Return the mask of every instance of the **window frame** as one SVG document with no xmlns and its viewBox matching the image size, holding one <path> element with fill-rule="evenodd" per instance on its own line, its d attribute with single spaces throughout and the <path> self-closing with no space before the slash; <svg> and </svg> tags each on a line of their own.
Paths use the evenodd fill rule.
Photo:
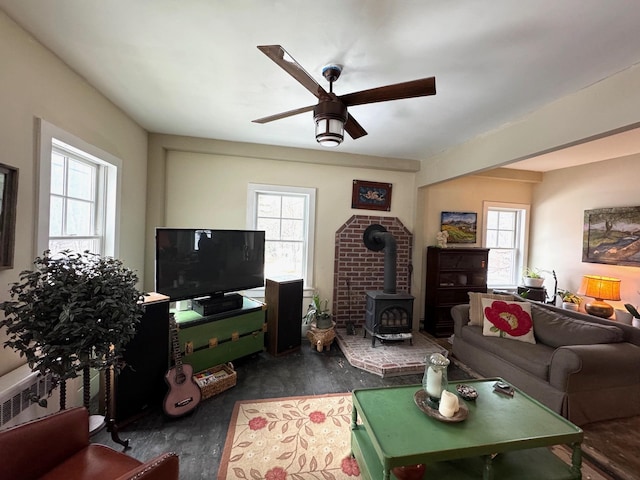
<svg viewBox="0 0 640 480">
<path fill-rule="evenodd" d="M 304 196 L 306 199 L 304 235 L 306 240 L 305 242 L 305 257 L 303 260 L 303 267 L 304 271 L 303 278 L 304 286 L 305 290 L 313 290 L 313 269 L 315 228 L 316 192 L 316 188 L 286 186 L 263 184 L 249 183 L 247 190 L 247 215 L 246 224 L 248 229 L 255 229 L 257 224 L 257 199 L 259 194 L 289 195 Z"/>
<path fill-rule="evenodd" d="M 487 234 L 488 214 L 489 210 L 516 211 L 516 233 L 517 237 L 514 241 L 516 245 L 516 267 L 514 273 L 513 284 L 487 284 L 488 288 L 495 289 L 511 289 L 516 290 L 521 277 L 528 261 L 529 230 L 531 205 L 527 204 L 487 201 L 483 201 L 483 221 L 482 242 L 483 248 L 492 248 L 487 246 Z"/>
<path fill-rule="evenodd" d="M 101 255 L 116 257 L 119 253 L 119 226 L 117 220 L 120 216 L 121 178 L 122 160 L 111 154 L 42 119 L 38 119 L 38 174 L 36 232 L 34 248 L 38 256 L 49 248 L 50 228 L 51 167 L 54 144 L 73 154 L 88 162 L 97 164 L 102 171 L 103 179 L 99 184 L 102 205 L 100 214 L 102 218 L 101 226 L 102 248 Z"/>
</svg>

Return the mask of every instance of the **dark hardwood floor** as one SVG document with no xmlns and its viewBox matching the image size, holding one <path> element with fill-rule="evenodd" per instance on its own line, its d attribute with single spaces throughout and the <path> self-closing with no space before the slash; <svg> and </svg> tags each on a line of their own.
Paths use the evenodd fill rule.
<svg viewBox="0 0 640 480">
<path fill-rule="evenodd" d="M 319 353 L 304 342 L 300 351 L 277 357 L 264 352 L 234 362 L 237 375 L 237 385 L 226 391 L 203 401 L 193 413 L 178 419 L 170 419 L 163 415 L 160 406 L 151 409 L 141 417 L 121 429 L 120 438 L 130 440 L 127 454 L 144 461 L 167 451 L 174 451 L 180 455 L 181 480 L 216 479 L 229 422 L 236 401 L 243 400 L 347 392 L 358 388 L 422 383 L 422 374 L 384 378 L 353 367 L 348 363 L 335 343 L 328 352 Z M 121 449 L 120 445 L 113 442 L 109 432 L 103 430 L 92 437 L 92 441 Z M 459 380 L 469 378 L 466 373 L 452 364 L 449 368 L 449 380 Z"/>
</svg>

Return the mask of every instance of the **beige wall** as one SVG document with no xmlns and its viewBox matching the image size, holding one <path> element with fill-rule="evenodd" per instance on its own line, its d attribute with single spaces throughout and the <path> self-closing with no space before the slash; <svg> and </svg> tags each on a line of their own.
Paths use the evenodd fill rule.
<svg viewBox="0 0 640 480">
<path fill-rule="evenodd" d="M 355 214 L 398 217 L 409 230 L 413 232 L 415 196 L 414 171 L 392 171 L 386 159 L 327 154 L 322 152 L 264 147 L 263 158 L 260 150 L 254 151 L 248 145 L 163 136 L 161 140 L 165 148 L 149 148 L 160 153 L 149 157 L 154 169 L 164 175 L 163 187 L 156 188 L 150 183 L 150 193 L 157 199 L 148 205 L 148 239 L 146 289 L 153 289 L 153 230 L 158 226 L 226 228 L 246 228 L 247 194 L 247 183 L 255 183 L 316 188 L 315 254 L 313 287 L 332 302 L 335 232 L 349 218 Z M 388 182 L 393 184 L 391 212 L 351 209 L 352 183 L 353 179 Z M 209 153 L 197 153 L 192 150 L 209 150 Z M 415 165 L 409 162 L 409 170 Z"/>
<path fill-rule="evenodd" d="M 489 201 L 524 204 L 532 204 L 534 182 L 528 181 L 519 181 L 481 176 L 469 176 L 419 189 L 419 201 L 421 232 L 420 244 L 421 250 L 422 271 L 426 271 L 426 257 L 424 253 L 427 246 L 436 244 L 436 234 L 440 231 L 441 211 L 475 212 L 478 214 L 477 234 L 477 244 L 467 244 L 463 246 L 482 246 L 483 210 L 483 201 Z M 421 315 L 421 320 L 424 316 L 424 295 L 421 295 L 419 302 Z M 420 280 L 420 292 L 424 292 L 425 280 L 424 274 Z"/>
<path fill-rule="evenodd" d="M 609 207 L 640 206 L 640 191 L 635 173 L 640 159 L 640 154 L 544 173 L 537 182 L 534 176 L 524 180 L 503 180 L 477 175 L 462 178 L 418 189 L 418 210 L 423 209 L 417 220 L 422 237 L 419 241 L 423 248 L 435 244 L 435 235 L 440 229 L 440 211 L 478 211 L 478 232 L 482 230 L 482 204 L 484 200 L 514 203 L 530 203 L 532 214 L 530 229 L 529 264 L 546 271 L 555 270 L 558 277 L 558 287 L 576 292 L 585 273 L 621 278 L 621 302 L 609 302 L 616 308 L 624 309 L 624 303 L 640 304 L 640 267 L 618 266 L 582 262 L 582 239 L 584 210 Z M 552 275 L 548 275 L 545 284 L 550 294 L 554 286 Z M 512 172 L 517 176 L 522 176 L 522 172 Z M 495 173 L 505 174 L 503 169 Z M 420 289 L 424 290 L 424 278 Z"/>
<path fill-rule="evenodd" d="M 0 271 L 0 301 L 8 299 L 8 284 L 18 280 L 19 271 L 31 268 L 33 258 L 42 252 L 34 252 L 36 208 L 36 179 L 35 118 L 39 117 L 116 156 L 123 160 L 122 189 L 122 215 L 119 227 L 121 239 L 120 256 L 127 265 L 143 275 L 147 137 L 146 132 L 50 52 L 37 42 L 0 11 L 0 136 L 0 162 L 19 168 L 19 178 L 14 269 Z M 0 348 L 0 376 L 25 362 L 10 349 Z M 5 332 L 0 332 L 0 345 L 6 340 Z"/>
<path fill-rule="evenodd" d="M 530 263 L 542 269 L 556 270 L 559 288 L 577 291 L 584 273 L 621 278 L 621 302 L 609 302 L 616 308 L 623 308 L 624 303 L 640 304 L 640 267 L 606 265 L 582 262 L 583 219 L 585 210 L 612 207 L 640 206 L 640 189 L 638 183 L 640 154 L 546 173 L 543 182 L 535 186 L 533 192 L 532 225 L 530 245 Z M 546 280 L 547 289 L 553 288 L 553 283 Z"/>
</svg>

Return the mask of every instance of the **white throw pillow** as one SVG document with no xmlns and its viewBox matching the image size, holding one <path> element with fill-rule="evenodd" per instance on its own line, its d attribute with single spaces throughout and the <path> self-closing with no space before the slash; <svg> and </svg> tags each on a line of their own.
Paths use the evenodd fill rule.
<svg viewBox="0 0 640 480">
<path fill-rule="evenodd" d="M 521 302 L 486 299 L 482 299 L 484 317 L 483 324 L 483 335 L 488 336 L 496 336 L 529 343 L 536 343 L 534 335 L 533 324 L 531 313 L 531 307 L 529 302 Z"/>
<path fill-rule="evenodd" d="M 470 309 L 469 310 L 470 325 L 474 325 L 483 326 L 484 315 L 482 301 L 483 298 L 496 299 L 508 301 L 514 300 L 514 296 L 507 294 L 496 294 L 477 292 L 468 292 Z"/>
</svg>

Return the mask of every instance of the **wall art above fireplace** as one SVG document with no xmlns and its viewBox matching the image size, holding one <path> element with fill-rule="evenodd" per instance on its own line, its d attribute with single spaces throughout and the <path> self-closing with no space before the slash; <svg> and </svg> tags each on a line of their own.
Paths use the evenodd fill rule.
<svg viewBox="0 0 640 480">
<path fill-rule="evenodd" d="M 352 208 L 359 209 L 390 211 L 391 204 L 392 184 L 388 183 L 377 182 L 358 180 L 353 180 L 352 197 Z"/>
<path fill-rule="evenodd" d="M 640 207 L 616 207 L 589 210 L 585 210 L 584 215 L 583 240 L 582 262 L 636 266 L 640 266 Z"/>
</svg>

